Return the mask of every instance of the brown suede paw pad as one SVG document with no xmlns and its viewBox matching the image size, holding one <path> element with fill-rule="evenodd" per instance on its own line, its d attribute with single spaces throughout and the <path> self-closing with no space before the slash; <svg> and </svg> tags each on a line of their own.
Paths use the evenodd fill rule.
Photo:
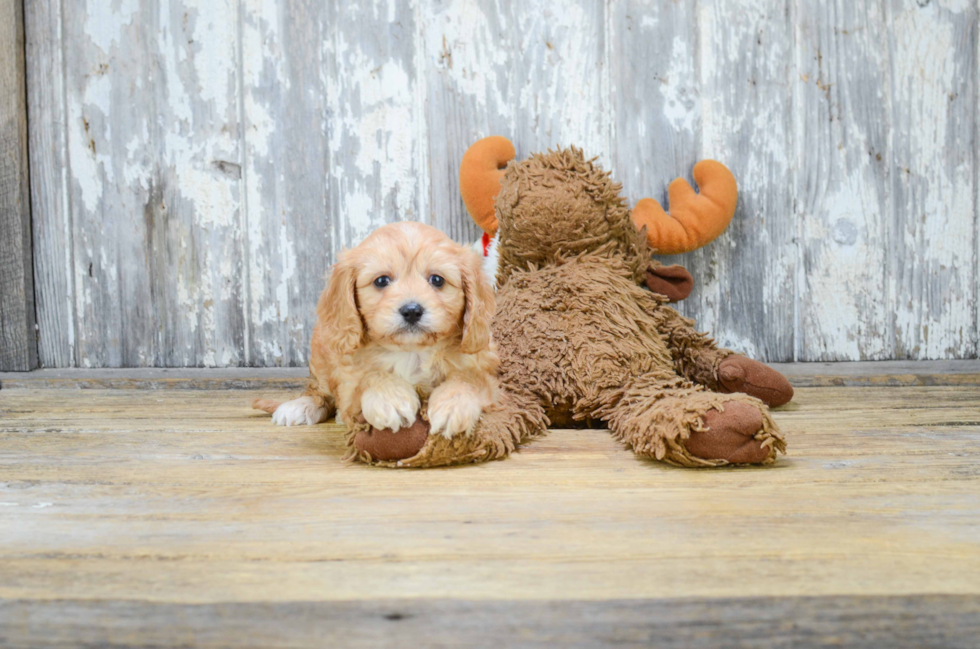
<svg viewBox="0 0 980 649">
<path fill-rule="evenodd" d="M 763 428 L 762 414 L 757 407 L 747 403 L 729 402 L 724 405 L 724 412 L 713 409 L 707 411 L 703 417 L 706 430 L 692 432 L 685 445 L 688 452 L 696 457 L 709 460 L 722 459 L 734 464 L 756 464 L 764 462 L 770 456 L 770 449 L 753 436 Z"/>
<path fill-rule="evenodd" d="M 384 461 L 395 461 L 410 458 L 417 454 L 425 445 L 429 435 L 430 426 L 428 422 L 419 417 L 412 426 L 395 431 L 389 429 L 379 430 L 372 428 L 358 432 L 354 440 L 354 446 L 358 453 L 368 453 L 373 460 Z"/>
<path fill-rule="evenodd" d="M 758 398 L 772 408 L 781 406 L 793 399 L 794 391 L 789 382 L 782 374 L 762 363 L 734 353 L 722 361 L 718 367 L 719 391 L 731 393 L 740 392 Z"/>
</svg>

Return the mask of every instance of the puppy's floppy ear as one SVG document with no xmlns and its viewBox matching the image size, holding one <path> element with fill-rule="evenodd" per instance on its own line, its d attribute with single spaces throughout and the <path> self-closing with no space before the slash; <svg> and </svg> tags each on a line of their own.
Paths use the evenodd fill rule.
<svg viewBox="0 0 980 649">
<path fill-rule="evenodd" d="M 472 250 L 464 248 L 461 253 L 465 260 L 461 269 L 463 287 L 465 298 L 465 309 L 463 319 L 462 342 L 461 348 L 464 353 L 476 353 L 485 349 L 489 345 L 491 336 L 490 325 L 496 309 L 494 289 L 482 268 L 482 258 Z"/>
<path fill-rule="evenodd" d="M 346 355 L 352 353 L 360 346 L 364 333 L 364 327 L 356 302 L 356 266 L 350 250 L 342 254 L 332 270 L 326 289 L 322 293 L 317 306 L 318 317 L 324 325 L 324 341 L 339 355 Z"/>
</svg>

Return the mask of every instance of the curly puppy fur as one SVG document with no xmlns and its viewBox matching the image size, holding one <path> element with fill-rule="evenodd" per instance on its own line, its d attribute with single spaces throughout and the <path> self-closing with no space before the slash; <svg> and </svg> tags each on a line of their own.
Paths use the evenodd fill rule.
<svg viewBox="0 0 980 649">
<path fill-rule="evenodd" d="M 484 410 L 491 407 L 497 399 L 496 371 L 498 359 L 490 333 L 490 320 L 494 311 L 494 291 L 482 270 L 480 256 L 430 226 L 409 222 L 386 225 L 376 230 L 357 247 L 343 253 L 335 265 L 317 308 L 318 317 L 311 341 L 310 384 L 304 395 L 283 404 L 257 399 L 252 406 L 273 413 L 274 422 L 281 425 L 318 424 L 337 413 L 339 419 L 355 427 L 362 421 L 380 430 L 411 427 L 421 415 L 431 426 L 431 432 L 449 438 L 472 431 Z"/>
<path fill-rule="evenodd" d="M 629 445 L 637 454 L 687 467 L 718 466 L 734 462 L 770 463 L 786 446 L 764 402 L 745 394 L 723 394 L 718 383 L 718 364 L 734 352 L 718 348 L 710 338 L 694 330 L 693 323 L 666 305 L 666 299 L 643 288 L 646 272 L 654 264 L 645 232 L 634 227 L 620 186 L 575 147 L 541 154 L 507 165 L 495 203 L 499 234 L 500 271 L 498 275 L 497 310 L 492 326 L 500 357 L 501 402 L 483 417 L 472 434 L 447 441 L 431 438 L 416 456 L 384 465 L 434 466 L 503 458 L 520 443 L 545 432 L 548 422 L 565 425 L 595 421 L 609 427 L 615 437 Z M 705 424 L 709 411 L 712 418 L 734 404 L 727 415 L 751 412 L 750 451 L 723 457 L 700 457 L 687 450 L 688 439 L 713 434 Z"/>
</svg>

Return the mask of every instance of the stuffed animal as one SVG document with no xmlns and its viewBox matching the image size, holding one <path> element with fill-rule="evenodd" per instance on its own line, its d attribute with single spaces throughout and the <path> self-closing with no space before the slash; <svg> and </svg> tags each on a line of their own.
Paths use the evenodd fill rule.
<svg viewBox="0 0 980 649">
<path fill-rule="evenodd" d="M 733 216 L 737 199 L 736 183 L 728 169 L 718 162 L 703 160 L 693 168 L 700 195 L 681 178 L 669 185 L 669 214 L 655 201 L 645 198 L 629 211 L 619 185 L 575 147 L 539 154 L 515 163 L 513 145 L 503 137 L 489 137 L 474 144 L 463 157 L 460 173 L 461 194 L 473 219 L 496 240 L 497 311 L 492 327 L 501 362 L 499 404 L 484 414 L 473 433 L 449 438 L 428 435 L 424 420 L 403 431 L 373 431 L 361 422 L 350 432 L 351 455 L 368 462 L 390 466 L 437 466 L 503 458 L 524 441 L 544 433 L 548 426 L 602 425 L 639 455 L 686 467 L 772 463 L 786 444 L 768 410 L 791 400 L 794 390 L 782 375 L 761 363 L 721 348 L 666 304 L 662 267 L 650 254 L 673 254 L 697 249 L 719 236 Z"/>
</svg>

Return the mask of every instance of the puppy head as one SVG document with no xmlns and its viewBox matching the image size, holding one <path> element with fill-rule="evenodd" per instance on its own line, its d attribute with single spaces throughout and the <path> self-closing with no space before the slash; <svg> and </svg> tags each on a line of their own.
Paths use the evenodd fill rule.
<svg viewBox="0 0 980 649">
<path fill-rule="evenodd" d="M 459 339 L 463 353 L 474 353 L 488 347 L 490 339 L 490 322 L 495 308 L 493 289 L 481 269 L 480 258 L 475 252 L 454 242 L 434 228 L 419 223 L 405 222 L 382 226 L 357 247 L 344 253 L 336 265 L 320 305 L 320 316 L 327 324 L 336 350 L 347 355 L 364 343 L 371 342 L 411 349 L 423 348 L 454 337 Z"/>
</svg>

